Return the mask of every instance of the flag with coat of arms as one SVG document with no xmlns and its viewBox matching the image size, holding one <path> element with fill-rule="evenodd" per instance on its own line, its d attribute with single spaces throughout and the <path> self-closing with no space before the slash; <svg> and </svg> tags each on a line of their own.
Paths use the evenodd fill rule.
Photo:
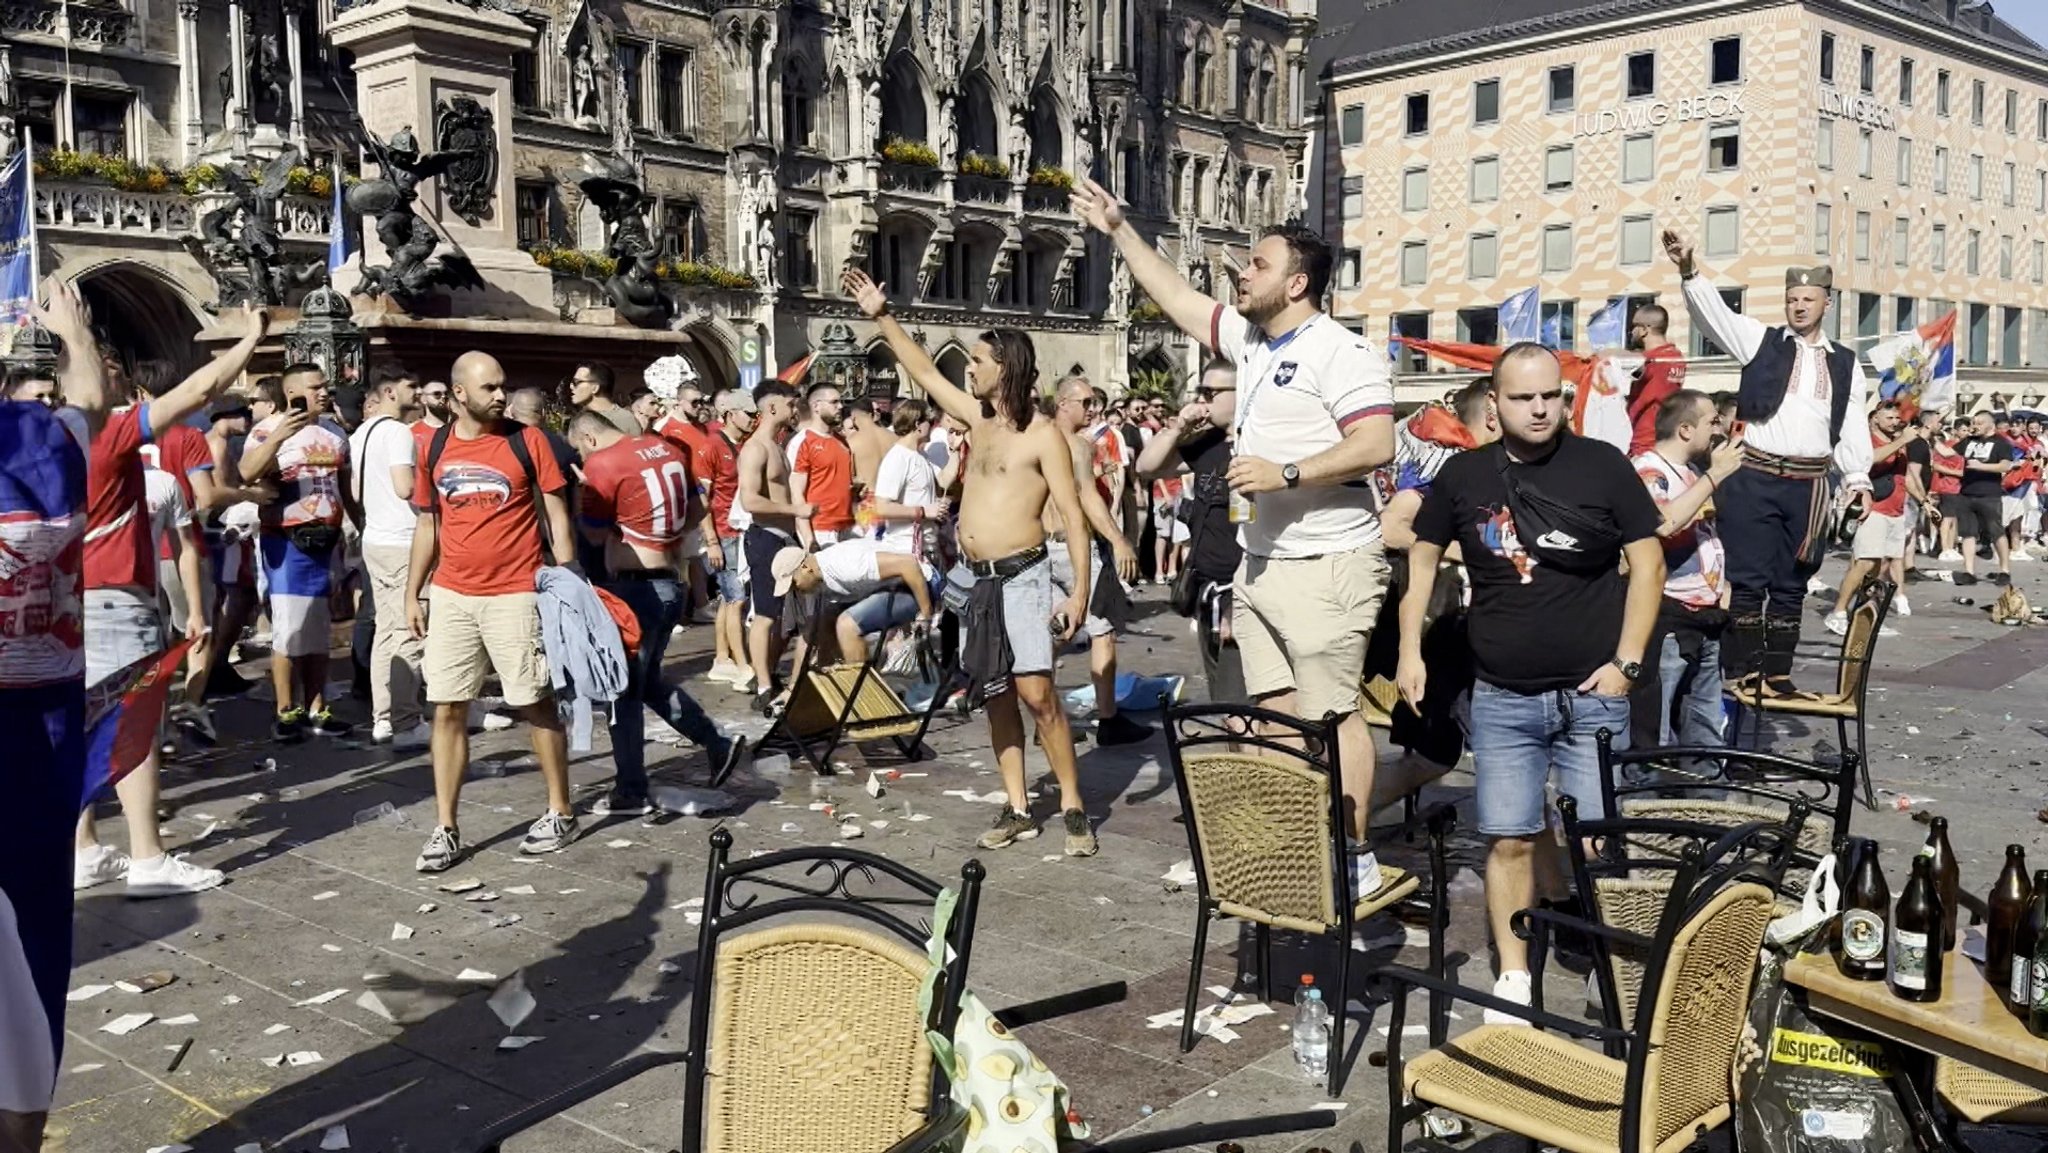
<svg viewBox="0 0 2048 1153">
<path fill-rule="evenodd" d="M 1943 411 L 1955 404 L 1956 366 L 1954 343 L 1957 314 L 1952 310 L 1941 318 L 1873 345 L 1868 356 L 1878 374 L 1878 393 L 1882 399 L 1899 401 L 1906 418 L 1925 410 Z"/>
</svg>

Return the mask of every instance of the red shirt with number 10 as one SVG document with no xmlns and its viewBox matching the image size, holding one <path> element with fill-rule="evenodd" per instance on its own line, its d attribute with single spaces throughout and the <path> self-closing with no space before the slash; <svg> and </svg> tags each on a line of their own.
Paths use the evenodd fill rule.
<svg viewBox="0 0 2048 1153">
<path fill-rule="evenodd" d="M 694 487 L 688 463 L 679 447 L 659 435 L 645 434 L 622 439 L 585 459 L 581 517 L 591 528 L 616 528 L 628 543 L 656 550 L 671 550 L 693 524 L 687 519 L 689 502 Z"/>
</svg>

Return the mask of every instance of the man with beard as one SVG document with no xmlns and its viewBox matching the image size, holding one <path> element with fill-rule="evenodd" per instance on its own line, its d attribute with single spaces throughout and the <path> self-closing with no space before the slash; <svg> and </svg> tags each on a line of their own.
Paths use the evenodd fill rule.
<svg viewBox="0 0 2048 1153">
<path fill-rule="evenodd" d="M 1246 555 L 1234 584 L 1234 629 L 1250 694 L 1264 706 L 1315 721 L 1339 716 L 1338 740 L 1355 890 L 1362 896 L 1380 889 L 1380 870 L 1366 843 L 1375 750 L 1361 707 L 1365 651 L 1386 590 L 1388 570 L 1368 474 L 1394 456 L 1392 368 L 1384 350 L 1339 324 L 1320 309 L 1333 267 L 1330 248 L 1316 233 L 1294 225 L 1268 229 L 1254 247 L 1239 281 L 1238 307 L 1227 307 L 1194 288 L 1129 222 L 1112 193 L 1084 178 L 1072 196 L 1075 215 L 1112 239 L 1138 284 L 1186 334 L 1239 365 L 1235 455 L 1226 477 L 1235 496 L 1249 505 L 1251 517 L 1238 526 Z"/>
<path fill-rule="evenodd" d="M 791 466 L 778 440 L 793 418 L 797 400 L 793 386 L 773 379 L 754 390 L 753 401 L 759 418 L 738 456 L 739 488 L 735 508 L 744 513 L 748 522 L 743 535 L 743 554 L 749 574 L 751 615 L 747 646 L 752 665 L 755 710 L 766 713 L 777 696 L 775 679 L 784 648 L 783 597 L 777 593 L 771 566 L 776 553 L 798 541 L 799 526 L 815 512 L 814 505 L 792 494 Z"/>
<path fill-rule="evenodd" d="M 1187 564 L 1197 585 L 1193 611 L 1204 664 L 1204 678 L 1211 701 L 1233 701 L 1245 699 L 1243 668 L 1231 631 L 1231 584 L 1243 555 L 1236 531 L 1229 519 L 1227 473 L 1231 458 L 1230 427 L 1236 401 L 1237 376 L 1235 363 L 1216 359 L 1206 367 L 1195 390 L 1195 400 L 1167 419 L 1134 466 L 1145 481 L 1186 471 L 1182 517 L 1190 525 Z"/>
<path fill-rule="evenodd" d="M 1088 611 L 1083 627 L 1090 639 L 1090 671 L 1095 694 L 1098 745 L 1111 746 L 1138 743 L 1152 736 L 1152 728 L 1120 714 L 1117 701 L 1117 635 L 1128 617 L 1129 601 L 1121 582 L 1137 579 L 1138 557 L 1110 513 L 1110 486 L 1098 456 L 1098 444 L 1081 434 L 1089 419 L 1093 390 L 1085 377 L 1070 376 L 1059 386 L 1053 422 L 1070 446 L 1077 486 L 1086 522 L 1076 523 L 1047 515 L 1047 528 L 1055 544 L 1074 533 L 1092 534 L 1097 568 L 1092 589 L 1077 587 L 1056 553 L 1053 558 L 1053 583 L 1071 595 L 1087 595 Z"/>
<path fill-rule="evenodd" d="M 979 844 L 996 849 L 1039 835 L 1025 792 L 1024 740 L 1020 705 L 1032 713 L 1039 742 L 1058 786 L 1067 856 L 1093 856 L 1099 849 L 1081 795 L 1070 725 L 1052 684 L 1055 646 L 1067 643 L 1086 617 L 1085 590 L 1090 587 L 1091 557 L 1086 532 L 1070 534 L 1065 544 L 1076 580 L 1064 603 L 1056 606 L 1043 519 L 1049 501 L 1066 525 L 1085 525 L 1071 448 L 1050 422 L 1037 420 L 1035 351 L 1027 335 L 1012 329 L 982 333 L 970 352 L 967 391 L 952 384 L 905 328 L 891 316 L 885 291 L 862 271 L 849 269 L 842 277 L 842 290 L 878 325 L 906 376 L 938 406 L 967 425 L 969 451 L 959 519 L 959 544 L 976 579 L 964 620 L 962 661 L 972 684 L 971 695 L 985 698 L 991 738 L 1008 801 Z"/>
<path fill-rule="evenodd" d="M 1731 623 L 1723 645 L 1724 672 L 1747 681 L 1745 693 L 1798 694 L 1790 677 L 1808 584 L 1826 554 L 1822 526 L 1831 468 L 1840 472 L 1851 503 L 1867 502 L 1871 453 L 1868 436 L 1844 425 L 1849 413 L 1866 411 L 1867 381 L 1854 351 L 1827 338 L 1821 330 L 1830 302 L 1832 270 L 1826 267 L 1787 269 L 1783 326 L 1770 326 L 1733 312 L 1719 290 L 1697 270 L 1693 245 L 1675 231 L 1662 234 L 1667 256 L 1677 265 L 1694 325 L 1743 366 L 1737 402 L 1737 426 L 1728 430 L 1746 441 L 1745 464 L 1716 495 L 1731 591 Z"/>
<path fill-rule="evenodd" d="M 1629 451 L 1632 458 L 1650 450 L 1657 439 L 1656 427 L 1658 413 L 1665 400 L 1684 387 L 1687 366 L 1683 351 L 1668 338 L 1669 313 L 1660 305 L 1649 304 L 1638 307 L 1630 318 L 1627 347 L 1644 353 L 1643 363 L 1637 371 L 1628 401 L 1628 411 L 1633 430 Z"/>
<path fill-rule="evenodd" d="M 636 436 L 643 431 L 640 420 L 631 409 L 614 399 L 615 377 L 609 365 L 586 361 L 576 366 L 565 386 L 564 393 L 572 412 L 590 411 L 606 419 L 625 435 Z"/>
<path fill-rule="evenodd" d="M 409 427 L 416 440 L 416 459 L 422 459 L 434 433 L 454 419 L 450 409 L 450 387 L 446 381 L 428 381 L 420 387 L 416 395 L 420 415 Z M 264 414 L 259 411 L 256 415 L 260 420 Z"/>
<path fill-rule="evenodd" d="M 853 455 L 838 435 L 843 413 L 838 388 L 821 383 L 812 385 L 806 395 L 807 417 L 787 447 L 790 468 L 790 490 L 795 501 L 813 506 L 811 514 L 797 519 L 796 527 L 800 543 L 812 550 L 835 543 L 853 527 Z"/>
</svg>

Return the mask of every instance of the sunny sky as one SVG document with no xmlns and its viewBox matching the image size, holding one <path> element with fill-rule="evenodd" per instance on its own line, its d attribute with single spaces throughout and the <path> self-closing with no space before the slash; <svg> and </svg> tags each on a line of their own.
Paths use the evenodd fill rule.
<svg viewBox="0 0 2048 1153">
<path fill-rule="evenodd" d="M 2036 0 L 2019 0 L 1995 6 L 2000 16 L 2038 42 L 2048 46 L 2048 5 Z"/>
</svg>

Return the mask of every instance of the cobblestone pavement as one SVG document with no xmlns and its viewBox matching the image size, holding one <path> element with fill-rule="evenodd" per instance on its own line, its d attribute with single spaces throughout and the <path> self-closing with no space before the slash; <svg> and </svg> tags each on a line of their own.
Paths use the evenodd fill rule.
<svg viewBox="0 0 2048 1153">
<path fill-rule="evenodd" d="M 112 988 L 71 1005 L 53 1148 L 71 1153 L 133 1153 L 157 1147 L 315 1149 L 341 1124 L 353 1149 L 438 1153 L 481 1124 L 643 1049 L 683 1047 L 696 935 L 690 899 L 701 896 L 710 819 L 586 819 L 584 837 L 564 853 L 522 862 L 516 842 L 542 802 L 521 729 L 480 735 L 462 819 L 475 854 L 447 876 L 422 877 L 412 865 L 433 813 L 426 759 L 323 743 L 280 749 L 263 739 L 266 704 L 254 699 L 220 707 L 223 748 L 175 768 L 166 783 L 167 841 L 230 875 L 225 888 L 193 898 L 130 903 L 112 889 L 80 895 L 74 990 L 170 971 L 177 981 L 147 994 Z M 1176 1030 L 1147 1028 L 1147 1018 L 1179 1007 L 1192 943 L 1195 897 L 1162 878 L 1189 853 L 1161 743 L 1082 751 L 1084 790 L 1103 843 L 1098 858 L 1061 859 L 1056 833 L 994 853 L 973 847 L 995 807 L 945 793 L 999 788 L 979 719 L 934 732 L 937 756 L 872 800 L 859 769 L 824 781 L 804 770 L 736 778 L 742 807 L 723 818 L 741 853 L 831 841 L 852 813 L 865 825 L 860 845 L 942 878 L 976 855 L 988 866 L 970 982 L 994 1007 L 1107 981 L 1128 982 L 1126 1002 L 1026 1028 L 1024 1038 L 1070 1085 L 1097 1135 L 1312 1106 L 1326 1095 L 1296 1072 L 1284 1033 L 1287 1007 L 1181 1054 Z M 1928 582 L 1908 586 L 1915 613 L 1879 644 L 1870 743 L 1876 785 L 1950 818 L 1967 888 L 1986 890 L 2007 842 L 2039 848 L 2048 742 L 2048 628 L 2006 629 L 1951 599 L 1963 592 L 1988 606 L 1994 590 Z M 541 1127 L 524 1146 L 563 1152 L 675 1147 L 682 1078 L 673 1069 L 650 1075 Z M 1367 1057 L 1386 1043 L 1357 983 L 1351 1010 L 1360 1023 L 1338 1131 L 1252 1142 L 1253 1150 L 1383 1148 L 1386 1077 Z M 1148 674 L 1200 670 L 1185 624 L 1163 612 L 1163 590 L 1147 588 L 1123 667 Z M 1457 836 L 1452 936 L 1468 985 L 1491 979 L 1475 865 L 1484 850 L 1469 831 Z M 485 1005 L 491 986 L 464 973 L 523 974 L 538 1007 L 516 1032 L 541 1039 L 514 1052 L 499 1048 L 508 1031 Z M 671 645 L 672 667 L 723 721 L 745 723 L 742 699 L 704 680 L 704 629 Z M 1905 812 L 1858 812 L 1856 829 L 1882 839 L 1895 887 L 1923 831 Z M 1331 980 L 1328 949 L 1282 935 L 1275 946 L 1281 983 L 1311 966 Z M 1363 963 L 1422 959 L 1394 924 L 1364 929 Z M 1227 929 L 1211 935 L 1204 984 L 1222 986 L 1236 978 L 1239 940 Z M 601 738 L 571 771 L 585 803 L 611 775 Z M 695 750 L 657 746 L 657 777 L 701 776 Z M 1583 977 L 1553 968 L 1547 986 L 1552 1006 L 1578 1006 Z M 1428 792 L 1469 812 L 1470 776 L 1459 771 Z M 471 904 L 438 885 L 473 876 L 500 898 Z M 2021 588 L 2040 595 L 2047 563 L 2021 567 Z M 121 1036 L 103 1028 L 131 1012 L 156 1018 Z M 1809 748 L 1817 737 L 1790 729 L 1778 744 Z M 1086 659 L 1073 658 L 1062 680 L 1079 684 Z M 105 835 L 119 843 L 119 820 L 103 809 Z M 1412 850 L 1389 838 L 1389 855 L 1407 861 Z"/>
</svg>

